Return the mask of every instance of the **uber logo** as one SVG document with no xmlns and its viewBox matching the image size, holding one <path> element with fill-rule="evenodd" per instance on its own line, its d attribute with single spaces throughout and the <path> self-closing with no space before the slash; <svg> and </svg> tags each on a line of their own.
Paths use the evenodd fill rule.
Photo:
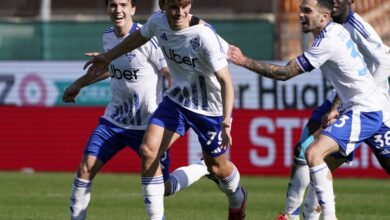
<svg viewBox="0 0 390 220">
<path fill-rule="evenodd" d="M 127 80 L 134 81 L 138 80 L 137 73 L 139 70 L 140 69 L 126 70 L 128 69 L 121 71 L 120 69 L 116 69 L 114 65 L 111 64 L 110 66 L 111 78 L 114 78 L 119 80 L 123 78 Z"/>
<path fill-rule="evenodd" d="M 197 58 L 191 58 L 187 56 L 183 56 L 179 54 L 174 50 L 169 48 L 168 53 L 165 48 L 166 47 L 162 47 L 162 50 L 164 54 L 166 57 L 167 58 L 179 64 L 185 64 L 194 67 L 196 67 L 195 60 L 196 62 Z"/>
</svg>

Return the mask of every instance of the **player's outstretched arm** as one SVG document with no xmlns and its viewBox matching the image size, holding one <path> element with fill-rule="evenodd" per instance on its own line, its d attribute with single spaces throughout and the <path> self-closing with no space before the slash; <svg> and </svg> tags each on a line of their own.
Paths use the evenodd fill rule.
<svg viewBox="0 0 390 220">
<path fill-rule="evenodd" d="M 286 66 L 283 66 L 265 63 L 260 61 L 257 61 L 245 56 L 237 46 L 229 45 L 228 55 L 228 59 L 237 65 L 241 66 L 259 74 L 265 77 L 284 81 L 296 76 L 304 72 L 299 65 L 295 59 L 290 60 Z"/>
<path fill-rule="evenodd" d="M 111 62 L 113 60 L 128 52 L 133 50 L 141 46 L 146 43 L 149 39 L 146 38 L 141 35 L 140 30 L 137 30 L 124 39 L 123 41 L 110 50 L 106 52 L 93 57 L 93 59 L 89 61 L 84 65 L 84 69 L 88 69 L 88 74 L 95 75 L 100 75 L 108 71 L 108 66 Z"/>
<path fill-rule="evenodd" d="M 94 75 L 88 74 L 88 72 L 74 81 L 70 86 L 66 88 L 63 94 L 63 98 L 62 98 L 64 102 L 75 102 L 77 96 L 82 88 L 97 82 L 105 79 L 109 77 L 110 73 L 108 71 L 100 75 Z M 89 52 L 84 54 L 87 56 L 92 57 L 94 57 L 100 54 L 97 52 Z"/>
<path fill-rule="evenodd" d="M 73 82 L 70 86 L 66 88 L 63 94 L 63 98 L 62 98 L 64 102 L 75 102 L 77 96 L 81 90 L 83 88 L 96 82 L 100 81 L 109 77 L 110 76 L 110 72 L 105 72 L 104 74 L 99 76 L 99 79 L 96 78 L 96 76 L 92 76 L 88 75 L 88 73 L 82 76 Z"/>
</svg>

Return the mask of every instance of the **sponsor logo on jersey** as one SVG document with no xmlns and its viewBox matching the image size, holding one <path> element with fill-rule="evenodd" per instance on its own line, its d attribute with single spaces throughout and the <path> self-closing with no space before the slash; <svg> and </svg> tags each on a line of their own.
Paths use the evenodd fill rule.
<svg viewBox="0 0 390 220">
<path fill-rule="evenodd" d="M 195 49 L 199 47 L 200 46 L 199 39 L 198 38 L 194 38 L 190 40 L 190 43 L 193 49 Z"/>
<path fill-rule="evenodd" d="M 196 67 L 195 61 L 199 58 L 191 58 L 187 56 L 183 56 L 179 54 L 174 50 L 169 48 L 167 53 L 167 49 L 164 47 L 162 47 L 162 50 L 166 58 L 167 58 L 175 62 L 176 63 L 181 64 L 185 64 L 194 67 Z"/>
<path fill-rule="evenodd" d="M 114 65 L 111 64 L 109 68 L 109 69 L 111 73 L 111 78 L 114 78 L 119 80 L 123 78 L 130 81 L 137 81 L 138 77 L 137 74 L 139 71 L 139 69 L 126 70 L 116 69 Z"/>
<path fill-rule="evenodd" d="M 162 39 L 166 41 L 168 41 L 168 39 L 165 33 L 164 33 L 159 37 Z"/>
</svg>

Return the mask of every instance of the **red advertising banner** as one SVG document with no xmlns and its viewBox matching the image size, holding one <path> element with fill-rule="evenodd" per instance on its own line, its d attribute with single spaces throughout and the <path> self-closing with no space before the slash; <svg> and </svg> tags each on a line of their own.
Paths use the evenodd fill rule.
<svg viewBox="0 0 390 220">
<path fill-rule="evenodd" d="M 81 158 L 86 141 L 98 122 L 98 118 L 103 114 L 104 108 L 98 107 L 28 107 L 0 106 L 0 170 L 10 170 L 33 169 L 37 171 L 75 171 Z M 310 114 L 310 110 L 234 110 L 233 134 L 233 145 L 230 150 L 230 158 L 238 167 L 242 175 L 270 175 L 285 176 L 289 175 L 292 160 L 293 146 L 298 142 L 301 130 Z M 368 147 L 364 145 L 358 151 L 352 165 L 339 168 L 335 173 L 336 176 L 372 177 L 384 178 L 388 177 L 371 153 Z M 107 164 L 103 171 L 116 172 L 140 172 L 140 160 L 136 154 L 126 149 Z M 192 146 L 187 135 L 174 144 L 171 150 L 171 169 L 188 164 Z"/>
<path fill-rule="evenodd" d="M 247 175 L 279 175 L 286 176 L 290 174 L 290 170 L 293 160 L 293 148 L 299 140 L 302 129 L 311 113 L 310 110 L 234 110 L 233 131 L 232 130 L 233 139 L 233 145 L 231 149 L 230 156 L 231 160 L 239 167 L 240 173 Z M 354 177 L 389 177 L 382 169 L 374 156 L 369 149 L 367 145 L 363 144 L 356 152 L 354 161 L 349 165 L 345 164 L 335 171 L 335 176 Z"/>
</svg>

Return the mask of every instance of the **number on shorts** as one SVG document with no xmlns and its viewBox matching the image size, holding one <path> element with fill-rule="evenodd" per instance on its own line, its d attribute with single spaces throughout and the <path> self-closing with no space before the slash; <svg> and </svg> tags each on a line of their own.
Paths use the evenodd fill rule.
<svg viewBox="0 0 390 220">
<path fill-rule="evenodd" d="M 217 132 L 213 131 L 208 131 L 209 140 L 207 141 L 206 145 L 210 145 L 213 141 L 217 135 Z M 219 132 L 218 135 L 218 145 L 221 145 L 222 143 L 222 139 L 221 132 Z"/>
<path fill-rule="evenodd" d="M 334 126 L 337 127 L 343 127 L 345 124 L 347 119 L 348 120 L 350 117 L 346 115 L 343 115 L 342 117 L 337 120 L 341 122 L 337 124 L 335 122 Z"/>
<path fill-rule="evenodd" d="M 390 146 L 390 131 L 387 131 L 383 136 L 379 134 L 374 136 L 375 140 L 374 141 L 379 144 L 377 146 L 379 147 Z"/>
</svg>

